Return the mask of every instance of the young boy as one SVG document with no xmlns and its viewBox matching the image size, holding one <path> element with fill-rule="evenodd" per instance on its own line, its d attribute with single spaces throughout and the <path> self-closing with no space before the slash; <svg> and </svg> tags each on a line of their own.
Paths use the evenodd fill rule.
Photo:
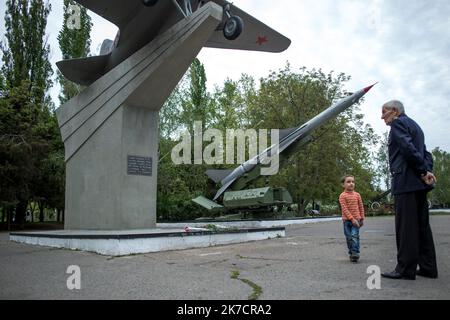
<svg viewBox="0 0 450 320">
<path fill-rule="evenodd" d="M 339 198 L 339 202 L 341 207 L 344 230 L 350 257 L 350 261 L 355 262 L 355 263 L 359 260 L 360 250 L 360 246 L 359 229 L 363 226 L 365 217 L 364 213 L 364 209 L 361 197 L 359 193 L 354 191 L 355 189 L 355 180 L 354 176 L 348 175 L 342 178 L 341 182 L 344 189 Z"/>
</svg>

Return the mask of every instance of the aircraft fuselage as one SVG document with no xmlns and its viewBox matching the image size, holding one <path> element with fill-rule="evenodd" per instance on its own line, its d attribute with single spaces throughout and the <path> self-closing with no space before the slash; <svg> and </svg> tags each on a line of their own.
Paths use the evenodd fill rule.
<svg viewBox="0 0 450 320">
<path fill-rule="evenodd" d="M 112 51 L 106 67 L 105 73 L 113 68 L 150 42 L 156 37 L 161 34 L 176 23 L 183 18 L 181 13 L 173 9 L 173 3 L 170 1 L 159 1 L 158 4 L 153 7 L 147 7 L 143 5 L 137 10 L 136 15 L 128 24 L 119 31 L 117 42 Z M 165 19 L 160 19 L 161 16 L 166 17 Z"/>
</svg>

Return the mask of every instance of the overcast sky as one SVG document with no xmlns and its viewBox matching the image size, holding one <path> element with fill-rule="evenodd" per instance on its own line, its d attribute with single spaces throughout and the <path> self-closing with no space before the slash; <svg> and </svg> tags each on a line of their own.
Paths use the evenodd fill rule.
<svg viewBox="0 0 450 320">
<path fill-rule="evenodd" d="M 235 0 L 234 4 L 249 13 L 292 40 L 292 44 L 285 52 L 277 54 L 213 49 L 203 49 L 199 56 L 206 69 L 209 89 L 216 84 L 222 84 L 227 77 L 237 80 L 243 72 L 258 79 L 284 67 L 288 60 L 295 71 L 305 65 L 308 69 L 321 68 L 325 73 L 333 70 L 337 73 L 343 72 L 352 77 L 345 89 L 354 91 L 376 82 L 380 82 L 367 96 L 361 110 L 366 120 L 379 135 L 388 130 L 380 118 L 381 105 L 388 100 L 397 99 L 404 102 L 407 114 L 418 122 L 424 130 L 428 149 L 438 147 L 450 153 L 450 0 L 298 0 Z M 61 58 L 56 38 L 62 24 L 62 0 L 50 0 L 52 7 L 47 29 L 52 51 L 52 63 L 56 71 L 55 62 Z M 91 14 L 94 24 L 92 34 L 92 53 L 97 53 L 104 38 L 114 39 L 117 28 L 97 15 Z M 4 30 L 4 18 L 2 13 L 0 30 L 3 38 Z M 51 92 L 57 103 L 57 87 Z M 5 2 L 0 2 L 1 13 L 5 12 Z"/>
</svg>

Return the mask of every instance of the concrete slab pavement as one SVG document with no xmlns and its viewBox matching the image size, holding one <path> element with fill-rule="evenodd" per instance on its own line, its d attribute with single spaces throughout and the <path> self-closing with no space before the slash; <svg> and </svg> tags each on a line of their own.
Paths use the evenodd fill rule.
<svg viewBox="0 0 450 320">
<path fill-rule="evenodd" d="M 346 299 L 391 300 L 426 299 L 450 299 L 450 216 L 440 215 L 430 217 L 438 258 L 439 278 L 435 280 L 418 277 L 416 281 L 381 279 L 381 290 L 369 290 L 366 285 L 368 277 L 367 268 L 373 265 L 379 266 L 384 271 L 394 269 L 396 256 L 394 222 L 393 217 L 368 218 L 365 226 L 361 232 L 362 253 L 360 263 L 352 265 L 348 260 L 341 223 L 337 221 L 286 227 L 286 238 L 261 241 L 217 247 L 153 253 L 114 258 L 89 253 L 31 246 L 8 241 L 8 233 L 0 233 L 0 299 L 120 299 L 183 300 L 244 300 L 254 297 L 260 300 Z M 81 275 L 81 290 L 68 290 L 67 281 L 71 275 L 65 272 L 70 265 L 80 266 Z"/>
</svg>

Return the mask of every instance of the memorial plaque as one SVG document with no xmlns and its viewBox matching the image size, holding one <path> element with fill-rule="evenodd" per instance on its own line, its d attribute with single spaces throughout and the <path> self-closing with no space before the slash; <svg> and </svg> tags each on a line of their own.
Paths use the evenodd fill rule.
<svg viewBox="0 0 450 320">
<path fill-rule="evenodd" d="M 128 175 L 150 176 L 152 176 L 152 158 L 150 157 L 132 156 L 128 155 L 127 167 L 127 171 Z"/>
</svg>

